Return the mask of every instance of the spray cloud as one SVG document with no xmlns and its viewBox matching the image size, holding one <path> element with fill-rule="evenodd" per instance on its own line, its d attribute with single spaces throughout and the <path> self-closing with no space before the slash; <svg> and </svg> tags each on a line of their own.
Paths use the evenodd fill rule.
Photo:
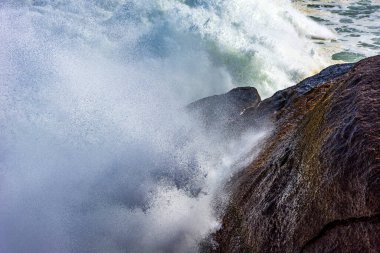
<svg viewBox="0 0 380 253">
<path fill-rule="evenodd" d="M 290 65 L 280 59 L 287 57 L 293 42 L 298 46 L 312 49 L 297 19 L 304 20 L 283 1 L 275 1 L 265 4 L 258 1 L 109 1 L 37 1 L 3 2 L 0 8 L 0 148 L 0 252 L 126 252 L 195 252 L 199 241 L 219 226 L 213 207 L 214 196 L 222 192 L 223 184 L 234 172 L 252 159 L 266 133 L 255 131 L 243 135 L 240 139 L 222 141 L 216 137 L 207 135 L 183 109 L 186 104 L 200 97 L 223 92 L 238 85 L 259 84 L 258 88 L 265 96 L 291 82 L 294 76 L 302 76 L 316 67 L 313 62 L 324 65 L 316 55 L 306 55 Z M 288 20 L 281 29 L 287 29 L 293 38 L 285 39 L 281 47 L 274 44 L 280 39 L 276 26 L 284 20 Z M 260 14 L 268 6 L 277 8 L 264 23 Z M 322 34 L 327 31 L 313 24 Z"/>
</svg>

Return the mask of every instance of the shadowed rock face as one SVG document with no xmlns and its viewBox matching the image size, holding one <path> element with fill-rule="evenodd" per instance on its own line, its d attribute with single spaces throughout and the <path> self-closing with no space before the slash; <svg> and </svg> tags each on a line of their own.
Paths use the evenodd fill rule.
<svg viewBox="0 0 380 253">
<path fill-rule="evenodd" d="M 248 107 L 255 107 L 262 101 L 255 87 L 240 87 L 232 90 L 225 94 L 213 96 L 201 99 L 190 104 L 187 108 L 193 114 L 202 122 L 207 130 L 212 130 L 214 129 L 218 132 L 224 131 L 228 129 L 230 124 L 235 121 L 237 117 L 239 117 L 243 110 Z"/>
<path fill-rule="evenodd" d="M 362 61 L 354 65 L 345 64 L 333 66 L 293 87 L 278 92 L 272 97 L 263 101 L 258 98 L 244 108 L 239 108 L 243 113 L 229 115 L 228 126 L 239 131 L 258 125 L 262 122 L 271 122 L 275 129 L 255 161 L 233 178 L 232 183 L 228 186 L 231 193 L 230 204 L 222 220 L 222 227 L 213 237 L 218 246 L 210 247 L 206 251 L 220 252 L 380 252 L 380 55 Z"/>
</svg>

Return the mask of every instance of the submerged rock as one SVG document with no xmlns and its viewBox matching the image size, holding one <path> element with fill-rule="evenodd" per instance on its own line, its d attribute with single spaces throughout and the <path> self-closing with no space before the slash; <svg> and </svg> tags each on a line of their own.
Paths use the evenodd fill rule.
<svg viewBox="0 0 380 253">
<path fill-rule="evenodd" d="M 227 113 L 229 119 L 228 126 L 240 130 L 259 125 L 263 121 L 271 122 L 274 126 L 274 130 L 258 157 L 247 167 L 235 176 L 228 187 L 231 193 L 230 203 L 222 219 L 222 228 L 213 235 L 215 243 L 205 251 L 214 252 L 380 252 L 380 56 L 375 56 L 361 61 L 354 65 L 347 64 L 333 66 L 293 87 L 278 92 L 272 97 L 263 101 L 253 96 L 247 88 L 249 102 L 240 104 Z M 212 106 L 205 110 L 204 115 L 212 115 L 210 119 L 214 120 L 219 117 L 216 108 L 230 107 L 229 102 L 222 101 L 228 94 L 200 101 L 193 105 L 202 107 L 206 104 Z M 245 90 L 241 90 L 238 97 L 243 98 Z"/>
</svg>

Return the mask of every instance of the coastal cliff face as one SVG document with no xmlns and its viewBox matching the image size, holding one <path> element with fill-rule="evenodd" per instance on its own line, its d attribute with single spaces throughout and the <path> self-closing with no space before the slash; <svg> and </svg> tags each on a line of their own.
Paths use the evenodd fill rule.
<svg viewBox="0 0 380 253">
<path fill-rule="evenodd" d="M 271 98 L 261 101 L 254 88 L 241 88 L 219 97 L 207 98 L 190 105 L 194 108 L 206 108 L 198 111 L 204 116 L 213 115 L 211 122 L 218 122 L 234 132 L 240 132 L 251 127 L 259 127 L 268 122 L 272 124 L 274 129 L 258 156 L 250 165 L 234 176 L 227 188 L 231 193 L 230 202 L 222 219 L 222 228 L 213 235 L 214 244 L 205 251 L 217 252 L 380 252 L 380 56 L 364 59 L 356 64 L 335 65 L 326 69 L 316 76 L 306 79 L 297 85 L 276 93 Z M 217 103 L 239 93 L 242 99 L 233 98 L 234 104 L 231 110 L 222 109 L 220 113 L 213 108 L 222 108 Z"/>
</svg>

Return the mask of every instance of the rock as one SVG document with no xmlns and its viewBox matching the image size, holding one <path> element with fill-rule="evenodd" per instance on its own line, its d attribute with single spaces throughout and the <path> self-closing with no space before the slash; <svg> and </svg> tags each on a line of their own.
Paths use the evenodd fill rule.
<svg viewBox="0 0 380 253">
<path fill-rule="evenodd" d="M 277 92 L 271 97 L 265 100 L 257 106 L 252 106 L 245 109 L 242 117 L 238 119 L 239 123 L 235 122 L 235 124 L 238 124 L 251 127 L 253 125 L 258 126 L 264 122 L 272 121 L 271 117 L 276 115 L 276 113 L 288 106 L 292 104 L 294 100 L 327 81 L 332 80 L 342 75 L 347 73 L 353 66 L 353 64 L 338 64 L 329 67 L 323 70 L 319 73 L 300 82 L 299 84 Z"/>
<path fill-rule="evenodd" d="M 255 87 L 239 87 L 232 90 L 225 94 L 208 97 L 199 100 L 192 103 L 186 108 L 197 117 L 204 125 L 206 129 L 210 130 L 215 129 L 219 132 L 223 131 L 230 123 L 234 121 L 239 117 L 241 112 L 246 108 L 251 106 L 255 107 L 262 101 Z"/>
<path fill-rule="evenodd" d="M 230 203 L 222 219 L 222 228 L 213 235 L 214 245 L 205 251 L 212 252 L 380 252 L 380 56 L 375 56 L 361 61 L 355 65 L 345 64 L 330 67 L 313 77 L 307 79 L 295 86 L 276 93 L 273 97 L 262 101 L 251 94 L 254 90 L 248 91 L 247 99 L 236 99 L 247 102 L 240 103 L 225 114 L 230 120 L 227 126 L 242 130 L 257 125 L 264 121 L 271 122 L 275 129 L 256 159 L 233 178 L 228 188 L 231 193 Z M 213 114 L 217 109 L 235 105 L 235 102 L 218 102 L 233 94 L 228 94 L 209 99 L 198 101 L 194 108 L 208 102 L 211 107 L 202 112 L 214 120 L 218 118 L 218 114 Z M 237 97 L 244 98 L 244 90 L 240 90 Z M 238 113 L 244 106 L 243 113 Z"/>
</svg>

